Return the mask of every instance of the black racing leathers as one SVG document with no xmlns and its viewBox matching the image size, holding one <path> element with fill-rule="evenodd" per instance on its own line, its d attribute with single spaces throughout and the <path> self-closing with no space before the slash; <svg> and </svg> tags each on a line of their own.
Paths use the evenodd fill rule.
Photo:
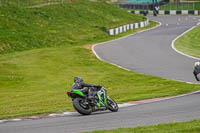
<svg viewBox="0 0 200 133">
<path fill-rule="evenodd" d="M 94 95 L 94 91 L 98 91 L 101 87 L 102 86 L 90 84 L 87 84 L 83 82 L 75 82 L 72 87 L 72 90 L 78 90 L 88 95 L 89 96 L 93 97 Z M 94 88 L 95 89 L 92 89 L 90 88 Z M 86 87 L 88 88 L 83 88 Z M 88 90 L 90 89 L 90 91 Z"/>
<path fill-rule="evenodd" d="M 197 81 L 200 81 L 200 65 L 199 65 L 195 67 L 193 73 Z"/>
</svg>

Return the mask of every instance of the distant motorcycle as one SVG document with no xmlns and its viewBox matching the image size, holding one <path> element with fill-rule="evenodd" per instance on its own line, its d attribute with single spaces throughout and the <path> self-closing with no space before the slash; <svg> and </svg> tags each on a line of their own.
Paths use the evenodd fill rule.
<svg viewBox="0 0 200 133">
<path fill-rule="evenodd" d="M 73 103 L 73 107 L 74 107 L 76 111 L 83 115 L 89 115 L 93 112 L 98 111 L 103 111 L 108 109 L 109 110 L 113 112 L 117 112 L 119 107 L 118 106 L 116 102 L 108 96 L 107 95 L 106 90 L 103 86 L 94 96 L 95 97 L 91 100 L 88 100 L 87 95 L 82 92 L 78 90 L 74 90 L 67 92 L 67 95 L 71 98 L 72 98 Z M 89 92 L 90 91 L 92 88 L 89 88 Z"/>
</svg>

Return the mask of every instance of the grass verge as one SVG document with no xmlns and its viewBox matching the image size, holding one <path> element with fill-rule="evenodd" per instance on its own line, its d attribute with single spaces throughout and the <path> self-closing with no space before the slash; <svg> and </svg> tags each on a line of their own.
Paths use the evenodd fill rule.
<svg viewBox="0 0 200 133">
<path fill-rule="evenodd" d="M 0 9 L 0 54 L 11 52 L 21 51 L 33 49 L 37 48 L 50 47 L 56 47 L 70 45 L 80 45 L 94 43 L 107 40 L 108 36 L 109 36 L 106 32 L 107 29 L 114 26 L 126 24 L 132 22 L 139 22 L 147 19 L 146 18 L 132 14 L 129 14 L 125 11 L 112 5 L 102 2 L 90 2 L 86 0 L 77 0 L 73 3 L 68 3 L 62 4 L 45 6 L 40 8 L 26 8 L 14 6 L 2 6 Z"/>
<path fill-rule="evenodd" d="M 122 128 L 113 130 L 109 130 L 95 131 L 89 133 L 199 133 L 200 131 L 200 120 L 193 120 L 195 121 L 186 122 L 182 122 L 178 123 L 176 122 L 168 124 L 162 124 L 151 126 L 146 126 L 134 128 Z"/>
<path fill-rule="evenodd" d="M 200 53 L 199 55 L 200 51 L 199 53 L 200 49 L 200 26 L 199 26 L 195 28 L 185 34 L 176 40 L 174 44 L 175 48 L 180 51 L 191 56 L 197 57 L 200 58 Z"/>
</svg>

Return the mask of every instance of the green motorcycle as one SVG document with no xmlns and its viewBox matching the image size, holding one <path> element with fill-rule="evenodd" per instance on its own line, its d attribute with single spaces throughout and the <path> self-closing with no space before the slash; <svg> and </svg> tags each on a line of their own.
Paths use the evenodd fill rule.
<svg viewBox="0 0 200 133">
<path fill-rule="evenodd" d="M 88 99 L 87 95 L 82 92 L 78 90 L 74 90 L 67 92 L 67 95 L 71 98 L 72 98 L 73 103 L 73 107 L 74 107 L 76 111 L 83 115 L 89 115 L 93 112 L 98 111 L 103 111 L 108 109 L 109 110 L 113 112 L 117 112 L 119 107 L 118 106 L 116 102 L 108 96 L 107 95 L 106 89 L 103 86 L 99 91 L 95 93 L 94 98 L 92 100 L 88 100 Z"/>
</svg>

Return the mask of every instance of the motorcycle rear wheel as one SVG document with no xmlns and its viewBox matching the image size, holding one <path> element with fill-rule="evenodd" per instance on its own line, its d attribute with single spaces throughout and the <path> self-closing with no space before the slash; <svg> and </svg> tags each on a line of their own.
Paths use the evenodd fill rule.
<svg viewBox="0 0 200 133">
<path fill-rule="evenodd" d="M 92 113 L 92 109 L 90 105 L 86 104 L 84 104 L 84 99 L 80 98 L 75 98 L 73 101 L 73 105 L 76 111 L 83 115 L 90 115 Z"/>
</svg>

